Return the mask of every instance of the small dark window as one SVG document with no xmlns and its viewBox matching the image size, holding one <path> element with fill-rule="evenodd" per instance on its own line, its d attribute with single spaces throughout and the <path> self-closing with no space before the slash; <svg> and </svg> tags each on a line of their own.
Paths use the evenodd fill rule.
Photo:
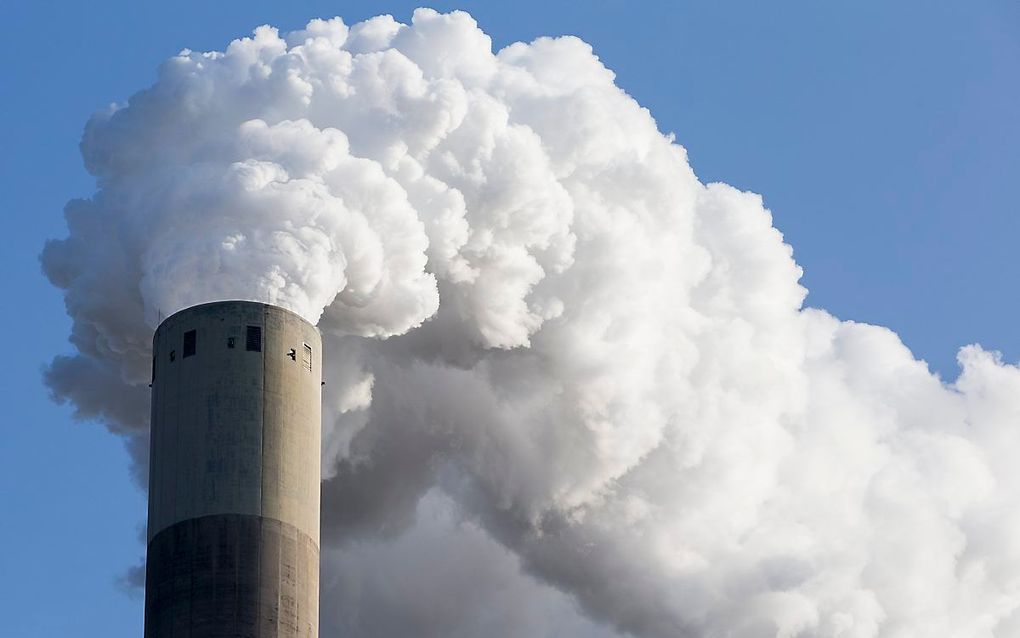
<svg viewBox="0 0 1020 638">
<path fill-rule="evenodd" d="M 196 330 L 191 330 L 184 333 L 183 342 L 182 357 L 187 358 L 196 354 L 197 335 Z"/>
<path fill-rule="evenodd" d="M 227 348 L 230 349 L 234 349 L 236 341 L 235 337 L 228 337 L 227 340 Z"/>
<path fill-rule="evenodd" d="M 310 345 L 304 343 L 303 360 L 303 364 L 307 371 L 312 371 L 312 349 Z"/>
<path fill-rule="evenodd" d="M 247 326 L 246 339 L 246 350 L 249 351 L 262 352 L 262 331 L 260 326 Z"/>
<path fill-rule="evenodd" d="M 176 356 L 176 352 L 175 350 L 171 350 L 169 354 L 169 359 L 171 362 L 175 361 Z"/>
</svg>

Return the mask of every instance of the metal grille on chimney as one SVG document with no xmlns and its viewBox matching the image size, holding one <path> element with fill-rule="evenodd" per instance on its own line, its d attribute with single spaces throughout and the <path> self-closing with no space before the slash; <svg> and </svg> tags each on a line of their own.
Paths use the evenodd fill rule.
<svg viewBox="0 0 1020 638">
<path fill-rule="evenodd" d="M 183 338 L 182 358 L 187 358 L 196 354 L 197 336 L 196 330 L 185 331 Z"/>
<path fill-rule="evenodd" d="M 262 331 L 260 326 L 247 326 L 246 337 L 246 350 L 249 351 L 262 352 Z"/>
</svg>

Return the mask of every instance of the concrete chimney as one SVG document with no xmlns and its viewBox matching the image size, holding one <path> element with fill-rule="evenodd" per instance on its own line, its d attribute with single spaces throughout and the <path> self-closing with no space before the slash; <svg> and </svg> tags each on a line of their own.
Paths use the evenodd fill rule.
<svg viewBox="0 0 1020 638">
<path fill-rule="evenodd" d="M 148 528 L 145 603 L 145 638 L 318 638 L 318 615 L 320 491 L 321 341 L 317 328 L 292 312 L 270 305 L 242 300 L 203 304 L 177 312 L 162 322 L 154 334 Z"/>
</svg>

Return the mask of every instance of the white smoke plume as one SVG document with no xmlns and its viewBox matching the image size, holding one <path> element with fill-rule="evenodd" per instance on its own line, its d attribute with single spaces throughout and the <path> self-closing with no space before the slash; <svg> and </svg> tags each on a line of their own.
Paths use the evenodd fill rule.
<svg viewBox="0 0 1020 638">
<path fill-rule="evenodd" d="M 406 26 L 385 15 L 348 27 L 339 19 L 313 21 L 302 31 L 282 34 L 267 26 L 215 53 L 184 51 L 161 66 L 156 84 L 88 121 L 81 152 L 98 185 L 94 196 L 67 205 L 68 238 L 48 243 L 42 257 L 45 273 L 64 292 L 78 355 L 55 360 L 46 375 L 55 396 L 131 440 L 144 473 L 150 337 L 161 317 L 191 304 L 226 298 L 253 299 L 288 306 L 319 325 L 325 341 L 323 636 L 917 637 L 1014 637 L 1020 635 L 1020 371 L 977 345 L 961 349 L 959 380 L 946 385 L 884 328 L 839 320 L 821 310 L 804 308 L 799 269 L 759 196 L 697 179 L 682 148 L 625 92 L 584 42 L 568 37 L 513 44 L 497 52 L 469 15 L 422 10 Z"/>
</svg>

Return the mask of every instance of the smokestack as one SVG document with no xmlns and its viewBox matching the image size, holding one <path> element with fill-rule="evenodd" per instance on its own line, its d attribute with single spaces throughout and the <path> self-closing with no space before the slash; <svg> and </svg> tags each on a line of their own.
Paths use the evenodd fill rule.
<svg viewBox="0 0 1020 638">
<path fill-rule="evenodd" d="M 320 481 L 321 347 L 318 329 L 296 314 L 276 306 L 245 301 L 226 301 L 199 305 L 175 313 L 160 324 L 154 335 L 145 622 L 145 638 L 221 638 L 228 636 L 317 638 L 318 632 Z"/>
</svg>

